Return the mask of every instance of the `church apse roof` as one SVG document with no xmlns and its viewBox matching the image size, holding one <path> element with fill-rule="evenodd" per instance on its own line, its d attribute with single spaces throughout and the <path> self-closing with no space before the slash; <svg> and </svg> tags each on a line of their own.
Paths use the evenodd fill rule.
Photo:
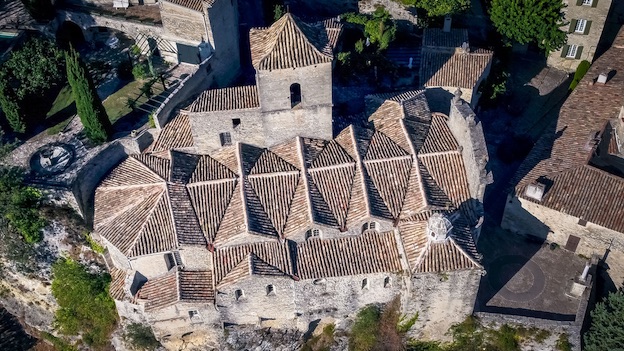
<svg viewBox="0 0 624 351">
<path fill-rule="evenodd" d="M 313 23 L 305 23 L 292 14 L 287 13 L 270 27 L 266 28 L 253 28 L 250 32 L 250 39 L 252 63 L 257 70 L 274 70 L 303 67 L 324 63 L 333 62 L 333 49 L 336 45 L 341 28 L 340 24 L 331 20 Z"/>
</svg>

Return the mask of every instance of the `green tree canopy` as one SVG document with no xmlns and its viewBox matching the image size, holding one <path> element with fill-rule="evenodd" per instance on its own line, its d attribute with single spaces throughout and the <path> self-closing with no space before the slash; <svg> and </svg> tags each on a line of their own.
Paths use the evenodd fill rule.
<svg viewBox="0 0 624 351">
<path fill-rule="evenodd" d="M 564 25 L 563 14 L 564 3 L 560 0 L 492 0 L 491 7 L 489 12 L 493 24 L 499 33 L 509 39 L 517 42 L 521 44 L 536 43 L 539 47 L 547 52 L 555 51 L 563 46 L 567 39 L 567 34 L 559 28 Z"/>
<path fill-rule="evenodd" d="M 72 93 L 76 103 L 77 112 L 84 127 L 84 131 L 87 137 L 94 143 L 102 143 L 108 140 L 112 132 L 112 127 L 110 121 L 99 97 L 92 79 L 89 74 L 84 64 L 81 60 L 78 53 L 71 47 L 66 53 L 66 65 L 68 81 L 72 89 Z"/>
<path fill-rule="evenodd" d="M 42 194 L 37 189 L 23 185 L 23 174 L 20 169 L 11 167 L 0 167 L 0 211 L 8 221 L 11 227 L 22 235 L 22 236 L 27 243 L 32 243 L 40 241 L 42 237 L 41 229 L 47 224 L 40 214 L 39 207 Z"/>
<path fill-rule="evenodd" d="M 4 113 L 9 124 L 12 130 L 17 133 L 24 133 L 27 127 L 23 112 L 20 106 L 18 97 L 6 78 L 6 75 L 0 73 L 0 108 Z"/>
<path fill-rule="evenodd" d="M 21 100 L 29 94 L 39 96 L 44 94 L 47 90 L 56 85 L 65 81 L 64 60 L 64 56 L 62 51 L 50 40 L 35 37 L 30 39 L 19 49 L 11 53 L 10 57 L 3 65 L 3 69 L 12 83 L 16 86 L 16 94 Z"/>
<path fill-rule="evenodd" d="M 86 344 L 95 348 L 105 346 L 108 342 L 110 335 L 115 328 L 117 317 L 115 303 L 107 293 L 111 277 L 106 274 L 97 274 L 89 273 L 86 267 L 69 258 L 61 258 L 52 267 L 53 276 L 52 287 L 52 293 L 59 305 L 55 318 L 57 324 L 61 332 L 67 335 L 75 335 L 82 334 L 82 339 Z"/>
<path fill-rule="evenodd" d="M 344 15 L 345 19 L 347 22 L 363 26 L 364 33 L 367 38 L 369 38 L 370 42 L 378 46 L 379 50 L 383 50 L 387 49 L 389 45 L 396 37 L 397 26 L 386 9 L 379 7 L 372 15 L 349 13 Z"/>
<path fill-rule="evenodd" d="M 621 289 L 614 293 L 610 293 L 604 301 L 598 303 L 595 308 L 591 313 L 591 326 L 584 336 L 585 345 L 584 350 L 590 351 L 617 350 L 621 349 L 624 344 L 624 291 Z"/>
<path fill-rule="evenodd" d="M 436 17 L 455 14 L 465 11 L 470 7 L 470 0 L 400 0 L 400 2 L 406 5 L 421 8 L 426 11 L 428 16 L 432 17 Z"/>
</svg>

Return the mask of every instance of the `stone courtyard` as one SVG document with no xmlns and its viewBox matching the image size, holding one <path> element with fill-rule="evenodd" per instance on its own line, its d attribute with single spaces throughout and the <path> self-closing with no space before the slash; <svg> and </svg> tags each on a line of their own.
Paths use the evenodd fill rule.
<svg viewBox="0 0 624 351">
<path fill-rule="evenodd" d="M 488 273 L 482 278 L 477 299 L 477 311 L 506 314 L 560 321 L 574 321 L 582 301 L 583 300 L 569 295 L 574 280 L 582 274 L 587 259 L 555 246 L 517 236 L 494 226 L 486 226 L 479 244 L 484 256 L 484 266 Z"/>
</svg>

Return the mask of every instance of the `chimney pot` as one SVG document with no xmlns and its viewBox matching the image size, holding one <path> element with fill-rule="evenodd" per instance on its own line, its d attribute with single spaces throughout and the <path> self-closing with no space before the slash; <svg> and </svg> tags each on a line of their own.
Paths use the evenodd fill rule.
<svg viewBox="0 0 624 351">
<path fill-rule="evenodd" d="M 599 75 L 596 83 L 606 84 L 607 80 L 607 75 L 603 73 L 599 74 Z"/>
</svg>

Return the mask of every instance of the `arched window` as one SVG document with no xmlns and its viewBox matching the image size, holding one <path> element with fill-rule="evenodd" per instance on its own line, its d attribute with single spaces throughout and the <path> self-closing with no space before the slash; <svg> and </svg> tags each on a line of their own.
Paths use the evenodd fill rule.
<svg viewBox="0 0 624 351">
<path fill-rule="evenodd" d="M 392 281 L 390 277 L 385 277 L 384 280 L 384 288 L 390 288 L 392 285 Z"/>
<path fill-rule="evenodd" d="M 241 289 L 237 289 L 234 294 L 235 296 L 235 300 L 237 301 L 241 299 L 244 295 L 242 290 Z"/>
<path fill-rule="evenodd" d="M 295 83 L 290 86 L 290 92 L 291 108 L 293 108 L 298 105 L 302 101 L 301 92 L 301 88 L 300 84 L 296 83 Z"/>
<path fill-rule="evenodd" d="M 364 278 L 362 281 L 362 289 L 368 289 L 369 287 L 369 283 L 367 278 Z"/>
<path fill-rule="evenodd" d="M 362 233 L 363 233 L 368 230 L 376 230 L 378 229 L 378 225 L 377 222 L 372 221 L 365 223 L 362 227 Z"/>
<path fill-rule="evenodd" d="M 272 285 L 267 285 L 266 288 L 266 292 L 267 296 L 274 295 L 275 295 L 275 293 L 274 286 Z"/>
<path fill-rule="evenodd" d="M 320 237 L 320 233 L 321 233 L 319 229 L 313 228 L 315 229 L 309 229 L 305 234 L 305 239 L 307 240 L 311 238 L 316 237 L 316 238 Z"/>
</svg>

